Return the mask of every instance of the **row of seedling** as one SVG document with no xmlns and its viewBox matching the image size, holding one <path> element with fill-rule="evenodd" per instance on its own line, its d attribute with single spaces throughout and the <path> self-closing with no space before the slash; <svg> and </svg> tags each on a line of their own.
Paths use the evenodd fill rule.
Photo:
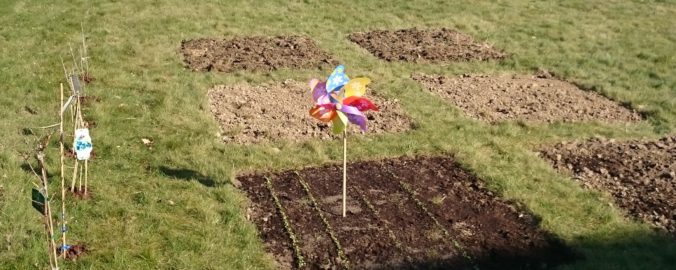
<svg viewBox="0 0 676 270">
<path fill-rule="evenodd" d="M 446 229 L 438 220 L 433 213 L 430 212 L 423 202 L 418 199 L 416 192 L 412 190 L 408 184 L 404 182 L 402 178 L 398 176 L 390 170 L 385 171 L 394 179 L 395 179 L 399 186 L 409 197 L 424 214 L 435 224 L 435 227 L 443 233 L 445 237 L 445 240 L 450 241 L 456 249 L 460 252 L 463 257 L 476 266 L 472 257 L 468 254 L 466 250 Z"/>
</svg>

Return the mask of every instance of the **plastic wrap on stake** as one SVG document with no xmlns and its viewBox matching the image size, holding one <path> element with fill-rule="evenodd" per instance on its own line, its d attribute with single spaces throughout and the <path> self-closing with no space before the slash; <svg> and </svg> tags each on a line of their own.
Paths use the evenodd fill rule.
<svg viewBox="0 0 676 270">
<path fill-rule="evenodd" d="M 76 74 L 71 74 L 71 78 L 73 89 L 73 95 L 78 95 L 80 92 L 82 88 L 79 80 L 79 76 Z"/>
<path fill-rule="evenodd" d="M 87 128 L 82 129 L 75 129 L 75 139 L 73 144 L 77 159 L 80 160 L 89 160 L 90 156 L 93 146 L 92 141 Z"/>
</svg>

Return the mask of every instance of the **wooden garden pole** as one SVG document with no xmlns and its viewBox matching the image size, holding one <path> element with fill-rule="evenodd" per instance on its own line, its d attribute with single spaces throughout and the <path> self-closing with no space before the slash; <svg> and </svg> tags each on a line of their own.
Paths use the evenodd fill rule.
<svg viewBox="0 0 676 270">
<path fill-rule="evenodd" d="M 64 162 L 64 142 L 63 119 L 63 114 L 61 109 L 64 105 L 63 102 L 64 98 L 63 93 L 63 84 L 60 84 L 60 102 L 61 106 L 59 107 L 60 113 L 60 123 L 59 127 L 60 131 L 60 140 L 59 138 L 60 146 L 60 163 L 61 169 L 60 173 L 61 181 L 61 210 L 61 220 L 62 244 L 62 249 L 66 247 L 66 233 L 67 223 L 65 213 L 65 189 Z M 62 250 L 63 259 L 66 255 L 65 250 Z"/>
<path fill-rule="evenodd" d="M 84 163 L 84 191 L 83 195 L 86 196 L 88 192 L 87 189 L 88 170 L 88 160 L 85 160 Z"/>
<path fill-rule="evenodd" d="M 346 143 L 347 143 L 346 137 L 347 131 L 346 128 L 343 132 L 343 184 L 343 190 L 342 188 L 343 194 L 343 205 L 342 213 L 343 217 L 346 217 L 346 190 L 347 180 L 346 165 L 347 151 L 347 147 Z"/>
<path fill-rule="evenodd" d="M 75 193 L 75 185 L 77 177 L 78 167 L 78 160 L 76 159 L 74 163 L 72 180 L 71 185 L 71 192 Z"/>
<path fill-rule="evenodd" d="M 41 169 L 41 175 L 42 183 L 44 191 L 45 202 L 44 207 L 44 213 L 46 220 L 47 218 L 48 235 L 50 243 L 50 249 L 49 253 L 51 258 L 53 255 L 55 268 L 58 269 L 58 258 L 57 254 L 55 241 L 53 224 L 52 215 L 50 204 L 51 197 L 49 196 L 48 187 L 48 178 L 44 160 L 44 154 L 41 148 L 36 155 L 39 164 Z"/>
</svg>

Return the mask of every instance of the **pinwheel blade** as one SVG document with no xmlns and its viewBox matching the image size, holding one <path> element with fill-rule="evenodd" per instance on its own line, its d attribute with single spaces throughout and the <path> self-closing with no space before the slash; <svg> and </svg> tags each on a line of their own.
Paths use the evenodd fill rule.
<svg viewBox="0 0 676 270">
<path fill-rule="evenodd" d="M 346 105 L 341 106 L 339 113 L 340 112 L 344 113 L 347 117 L 349 122 L 353 123 L 359 126 L 362 131 L 366 131 L 366 123 L 367 119 L 364 114 L 355 107 Z"/>
<path fill-rule="evenodd" d="M 345 68 L 343 65 L 338 65 L 340 66 L 337 66 L 329 77 L 326 82 L 326 91 L 329 93 L 335 91 L 339 91 L 349 80 L 348 76 L 344 74 Z"/>
<path fill-rule="evenodd" d="M 352 96 L 343 100 L 343 104 L 357 108 L 360 111 L 366 111 L 370 110 L 377 111 L 379 110 L 379 108 L 369 100 L 366 98 L 356 96 Z"/>
<path fill-rule="evenodd" d="M 370 83 L 370 79 L 366 78 L 354 78 L 356 79 L 351 79 L 345 86 L 345 96 L 348 97 L 355 96 L 359 97 L 363 96 L 366 91 L 366 85 Z"/>
<path fill-rule="evenodd" d="M 343 132 L 347 126 L 348 120 L 346 115 L 339 111 L 336 112 L 337 118 L 336 116 L 333 120 L 333 125 L 332 129 L 334 134 L 338 134 Z"/>
<path fill-rule="evenodd" d="M 319 105 L 315 105 L 311 110 L 310 108 L 309 114 L 314 118 L 319 120 L 323 122 L 329 122 L 333 120 L 336 116 L 336 114 L 335 105 L 331 104 L 317 104 Z"/>
<path fill-rule="evenodd" d="M 313 95 L 313 99 L 316 103 L 321 104 L 324 102 L 320 102 L 322 98 L 323 97 L 327 95 L 325 82 L 322 82 L 316 79 L 314 79 L 310 81 L 311 88 L 313 92 L 312 95 Z M 327 99 L 328 101 L 328 96 Z"/>
</svg>

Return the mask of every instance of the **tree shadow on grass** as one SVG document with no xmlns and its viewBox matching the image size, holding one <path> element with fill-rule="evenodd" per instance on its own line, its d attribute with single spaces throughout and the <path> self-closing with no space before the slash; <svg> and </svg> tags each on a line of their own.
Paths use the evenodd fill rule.
<svg viewBox="0 0 676 270">
<path fill-rule="evenodd" d="M 26 162 L 20 165 L 20 167 L 25 173 L 32 175 L 38 174 L 39 176 L 41 173 L 41 172 L 40 168 L 36 165 L 32 165 Z M 50 182 L 54 176 L 55 177 L 49 170 L 45 170 L 47 171 L 47 177 Z"/>
<path fill-rule="evenodd" d="M 401 265 L 375 269 L 381 270 L 388 269 L 475 269 L 474 266 L 481 270 L 492 269 L 620 269 L 675 269 L 676 261 L 676 238 L 664 232 L 655 232 L 640 230 L 625 230 L 621 232 L 616 232 L 611 235 L 585 235 L 567 244 L 568 248 L 559 242 L 548 248 L 537 248 L 522 250 L 518 253 L 508 250 L 489 250 L 473 255 L 474 265 L 459 265 L 458 261 L 438 260 L 412 261 Z"/>
<path fill-rule="evenodd" d="M 196 181 L 204 186 L 209 187 L 215 187 L 223 185 L 218 183 L 210 177 L 206 176 L 199 172 L 193 170 L 180 168 L 170 168 L 165 166 L 161 166 L 157 169 L 163 174 L 168 177 L 185 181 Z"/>
<path fill-rule="evenodd" d="M 505 247 L 501 249 L 494 249 L 470 252 L 471 260 L 461 257 L 456 257 L 448 259 L 438 259 L 416 260 L 409 261 L 398 265 L 373 268 L 378 270 L 393 269 L 399 270 L 410 269 L 465 269 L 470 270 L 479 269 L 483 270 L 490 269 L 525 269 L 529 270 L 550 269 L 554 269 L 560 266 L 570 264 L 580 260 L 584 260 L 584 257 L 563 244 L 556 239 L 552 239 L 549 245 L 540 247 Z"/>
</svg>

